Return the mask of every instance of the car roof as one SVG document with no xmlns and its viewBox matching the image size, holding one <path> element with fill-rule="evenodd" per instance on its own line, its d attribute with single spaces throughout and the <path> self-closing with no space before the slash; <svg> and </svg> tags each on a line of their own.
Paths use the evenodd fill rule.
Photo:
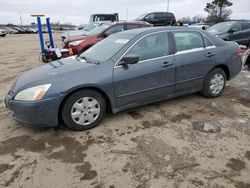
<svg viewBox="0 0 250 188">
<path fill-rule="evenodd" d="M 183 27 L 177 26 L 167 26 L 163 27 L 150 27 L 137 29 L 129 30 L 122 32 L 122 34 L 137 35 L 137 34 L 148 33 L 162 31 L 166 31 L 177 30 L 182 31 L 186 30 L 184 31 L 190 30 L 194 31 L 194 30 L 202 32 L 201 31 L 203 30 L 196 28 Z"/>
<path fill-rule="evenodd" d="M 148 14 L 159 13 L 167 13 L 174 14 L 172 12 L 168 12 L 160 11 L 155 11 L 157 12 L 152 12 L 146 13 L 144 14 Z"/>
<path fill-rule="evenodd" d="M 214 35 L 206 31 L 199 28 L 191 27 L 172 26 L 166 26 L 164 27 L 150 27 L 137 29 L 129 30 L 117 33 L 112 35 L 112 36 L 114 35 L 118 36 L 118 35 L 122 36 L 123 35 L 127 35 L 140 36 L 150 34 L 155 32 L 168 31 L 196 31 L 201 33 L 208 37 L 216 46 L 222 46 L 226 45 L 226 42 L 224 40 L 220 39 Z"/>
<path fill-rule="evenodd" d="M 121 24 L 132 24 L 147 25 L 153 25 L 147 22 L 141 21 L 131 21 L 121 20 L 119 21 L 112 21 L 106 22 L 106 24 L 112 26 L 110 25 Z"/>
</svg>

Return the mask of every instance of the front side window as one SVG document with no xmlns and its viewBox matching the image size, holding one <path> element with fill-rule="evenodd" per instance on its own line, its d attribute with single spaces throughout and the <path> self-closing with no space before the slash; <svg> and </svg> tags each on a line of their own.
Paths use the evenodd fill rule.
<svg viewBox="0 0 250 188">
<path fill-rule="evenodd" d="M 188 32 L 173 32 L 176 45 L 177 52 L 202 48 L 204 48 L 203 40 L 201 34 L 197 32 L 190 32 L 186 31 Z"/>
<path fill-rule="evenodd" d="M 120 32 L 124 30 L 124 26 L 122 25 L 117 25 L 115 26 L 114 26 L 109 29 L 105 32 L 108 36 L 109 35 L 119 32 Z"/>
<path fill-rule="evenodd" d="M 169 55 L 169 45 L 167 32 L 160 32 L 162 33 L 157 33 L 149 35 L 139 40 L 127 53 L 127 54 L 131 54 L 139 56 L 139 61 L 142 61 L 151 59 L 161 57 L 168 55 Z"/>
<path fill-rule="evenodd" d="M 155 16 L 154 14 L 150 14 L 146 16 L 145 19 L 146 20 L 152 20 L 156 17 Z"/>
</svg>

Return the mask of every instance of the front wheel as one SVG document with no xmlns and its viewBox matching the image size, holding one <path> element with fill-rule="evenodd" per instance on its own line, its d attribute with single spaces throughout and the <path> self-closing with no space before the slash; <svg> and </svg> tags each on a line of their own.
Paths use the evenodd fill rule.
<svg viewBox="0 0 250 188">
<path fill-rule="evenodd" d="M 205 97 L 212 98 L 218 97 L 219 96 L 223 93 L 226 83 L 226 76 L 225 71 L 219 68 L 215 68 L 208 74 L 204 81 L 202 93 Z"/>
<path fill-rule="evenodd" d="M 81 90 L 74 93 L 67 98 L 64 104 L 61 112 L 62 118 L 67 127 L 79 131 L 81 131 L 93 128 L 97 126 L 102 120 L 106 112 L 106 104 L 104 99 L 101 94 L 93 90 Z"/>
</svg>

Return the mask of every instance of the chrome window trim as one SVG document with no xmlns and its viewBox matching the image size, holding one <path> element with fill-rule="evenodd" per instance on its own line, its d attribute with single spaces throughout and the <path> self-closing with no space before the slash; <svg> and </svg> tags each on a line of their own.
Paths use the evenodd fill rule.
<svg viewBox="0 0 250 188">
<path fill-rule="evenodd" d="M 132 47 L 136 44 L 141 40 L 146 37 L 150 35 L 159 33 L 163 33 L 165 32 L 166 34 L 170 31 L 167 30 L 166 31 L 158 31 L 151 33 L 145 35 L 141 37 L 135 42 L 134 43 L 134 44 L 129 47 L 130 48 L 126 50 L 123 54 L 116 62 L 114 66 L 114 68 L 122 67 L 122 65 L 118 65 L 118 64 L 120 61 Z M 150 61 L 152 60 L 164 58 L 169 56 L 173 56 L 175 54 L 170 54 L 172 55 L 163 56 L 155 58 L 144 60 L 137 62 L 140 63 Z"/>
<path fill-rule="evenodd" d="M 117 65 L 120 61 L 130 49 L 142 39 L 148 36 L 153 34 L 167 32 L 165 33 L 172 32 L 195 32 L 200 33 L 202 37 L 205 37 L 204 36 L 210 40 L 213 45 L 214 46 L 205 47 L 205 43 L 203 38 L 204 48 L 195 48 L 190 50 L 186 50 L 178 52 L 177 52 L 174 54 L 172 54 L 155 58 L 145 60 L 137 62 L 140 63 L 147 62 L 152 60 L 156 60 L 159 59 L 173 56 L 178 55 L 189 53 L 196 52 L 208 49 L 216 48 L 216 47 L 209 37 L 206 36 L 206 35 L 199 31 L 195 30 L 182 30 L 184 31 L 176 30 L 167 30 L 165 31 L 158 31 L 151 33 L 145 35 L 140 38 L 124 52 L 121 56 L 116 62 L 114 66 L 114 68 L 118 68 L 123 66 L 121 65 Z"/>
<path fill-rule="evenodd" d="M 207 37 L 206 38 L 214 45 L 210 46 L 206 47 L 206 45 L 205 47 L 206 49 L 215 48 L 216 47 L 209 37 L 208 37 L 204 34 L 202 34 L 203 38 Z M 205 45 L 205 41 L 204 40 L 204 45 Z"/>
</svg>

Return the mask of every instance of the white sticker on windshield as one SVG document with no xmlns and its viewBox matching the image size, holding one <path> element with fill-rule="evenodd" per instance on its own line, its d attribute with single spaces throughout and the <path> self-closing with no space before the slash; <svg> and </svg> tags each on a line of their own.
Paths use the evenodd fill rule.
<svg viewBox="0 0 250 188">
<path fill-rule="evenodd" d="M 116 43 L 125 44 L 130 41 L 127 39 L 118 39 L 114 42 Z"/>
</svg>

